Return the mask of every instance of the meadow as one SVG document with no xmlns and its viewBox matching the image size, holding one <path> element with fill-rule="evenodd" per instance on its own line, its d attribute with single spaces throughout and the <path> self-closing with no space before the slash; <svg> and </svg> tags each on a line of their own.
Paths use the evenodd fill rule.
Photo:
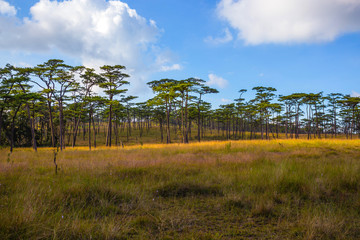
<svg viewBox="0 0 360 240">
<path fill-rule="evenodd" d="M 39 148 L 38 153 L 26 148 L 15 149 L 11 156 L 8 149 L 0 149 L 0 239 L 360 239 L 360 140 L 338 140 L 324 140 L 216 141 L 186 144 L 145 144 L 111 148 L 99 147 L 91 151 L 86 147 L 67 148 L 57 156 L 58 171 L 55 175 L 54 158 L 54 148 Z"/>
</svg>

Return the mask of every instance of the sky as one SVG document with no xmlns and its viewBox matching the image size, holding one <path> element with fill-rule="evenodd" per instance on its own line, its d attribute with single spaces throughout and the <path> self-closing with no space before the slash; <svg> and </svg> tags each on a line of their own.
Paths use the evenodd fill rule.
<svg viewBox="0 0 360 240">
<path fill-rule="evenodd" d="M 163 78 L 182 79 L 193 77 L 200 78 L 206 81 L 208 85 L 218 89 L 221 93 L 207 97 L 214 107 L 229 103 L 238 97 L 238 91 L 243 88 L 249 91 L 243 96 L 249 99 L 254 96 L 253 87 L 260 86 L 275 87 L 279 96 L 297 92 L 316 93 L 322 91 L 326 94 L 336 92 L 358 96 L 360 92 L 360 0 L 181 0 L 124 0 L 120 1 L 90 0 L 0 0 L 0 68 L 8 63 L 18 66 L 34 66 L 53 58 L 62 59 L 69 65 L 82 65 L 95 68 L 105 64 L 111 65 L 118 64 L 126 66 L 130 79 L 129 94 L 140 96 L 139 101 L 143 101 L 152 96 L 151 90 L 147 87 L 146 82 Z"/>
</svg>

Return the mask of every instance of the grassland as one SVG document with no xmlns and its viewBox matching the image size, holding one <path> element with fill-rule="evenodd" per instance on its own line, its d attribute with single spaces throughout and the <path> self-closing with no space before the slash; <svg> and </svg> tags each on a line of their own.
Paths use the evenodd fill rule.
<svg viewBox="0 0 360 240">
<path fill-rule="evenodd" d="M 29 149 L 18 149 L 10 156 L 7 149 L 0 150 L 0 239 L 360 239 L 360 140 L 284 140 L 262 141 L 249 141 L 196 143 L 185 145 L 141 145 L 122 148 L 99 148 L 90 152 L 87 147 L 69 148 L 58 154 L 57 161 L 60 169 L 55 176 L 52 149 L 42 148 L 36 153 Z"/>
</svg>

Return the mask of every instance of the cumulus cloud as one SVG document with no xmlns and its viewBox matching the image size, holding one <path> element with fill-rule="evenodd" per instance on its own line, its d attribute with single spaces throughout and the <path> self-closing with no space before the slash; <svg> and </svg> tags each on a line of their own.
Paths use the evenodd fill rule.
<svg viewBox="0 0 360 240">
<path fill-rule="evenodd" d="M 11 16 L 15 16 L 17 12 L 14 6 L 12 6 L 7 2 L 3 0 L 0 0 L 0 14 L 5 15 Z"/>
<path fill-rule="evenodd" d="M 169 71 L 180 70 L 182 69 L 182 66 L 179 64 L 178 63 L 172 64 L 173 59 L 176 59 L 176 57 L 171 51 L 167 50 L 162 50 L 162 51 L 157 53 L 156 61 L 156 65 L 161 66 L 160 71 L 163 72 Z M 157 51 L 160 49 L 156 48 L 155 51 Z"/>
<path fill-rule="evenodd" d="M 106 64 L 118 64 L 125 65 L 131 77 L 132 86 L 141 87 L 151 73 L 155 71 L 174 70 L 177 66 L 168 59 L 166 67 L 156 61 L 157 55 L 161 54 L 161 50 L 155 46 L 162 31 L 156 25 L 155 21 L 146 19 L 138 14 L 135 10 L 130 8 L 126 3 L 116 0 L 111 1 L 101 0 L 77 0 L 59 1 L 41 0 L 30 8 L 31 18 L 20 19 L 5 17 L 0 18 L 0 48 L 7 50 L 18 50 L 32 52 L 43 52 L 55 49 L 70 56 L 81 59 L 83 65 L 94 67 Z"/>
<path fill-rule="evenodd" d="M 174 64 L 170 66 L 163 66 L 161 67 L 161 71 L 166 72 L 166 71 L 181 70 L 182 68 L 183 67 L 179 64 Z"/>
<path fill-rule="evenodd" d="M 223 78 L 218 76 L 214 74 L 209 74 L 208 77 L 209 77 L 209 81 L 206 82 L 207 85 L 212 86 L 216 86 L 223 89 L 223 88 L 227 87 L 228 83 L 228 81 Z"/>
<path fill-rule="evenodd" d="M 360 31 L 360 0 L 260 0 L 221 0 L 217 7 L 217 11 L 220 17 L 228 22 L 231 26 L 239 31 L 238 38 L 244 40 L 246 44 L 281 43 L 302 43 L 330 41 L 343 34 L 347 33 Z"/>
<path fill-rule="evenodd" d="M 211 36 L 208 37 L 203 40 L 207 43 L 214 44 L 214 45 L 223 44 L 229 42 L 233 40 L 233 37 L 231 33 L 227 27 L 224 31 L 224 36 L 216 38 L 215 38 Z"/>
</svg>

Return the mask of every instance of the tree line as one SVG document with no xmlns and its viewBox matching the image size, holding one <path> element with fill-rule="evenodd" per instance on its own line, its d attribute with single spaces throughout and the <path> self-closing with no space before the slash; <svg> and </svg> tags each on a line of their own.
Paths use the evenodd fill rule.
<svg viewBox="0 0 360 240">
<path fill-rule="evenodd" d="M 10 152 L 16 146 L 32 146 L 35 151 L 38 146 L 60 147 L 60 151 L 69 146 L 75 147 L 81 133 L 90 149 L 97 146 L 97 138 L 102 133 L 105 137 L 105 146 L 122 145 L 135 134 L 138 140 L 155 131 L 160 137 L 160 142 L 171 143 L 174 138 L 186 144 L 192 139 L 199 141 L 203 139 L 249 139 L 298 138 L 305 135 L 308 139 L 334 137 L 341 135 L 352 139 L 354 134 L 360 134 L 360 112 L 359 108 L 360 98 L 338 93 L 295 93 L 288 95 L 276 95 L 276 88 L 259 86 L 252 89 L 255 93 L 255 97 L 249 100 L 245 100 L 246 89 L 239 90 L 239 98 L 228 104 L 220 105 L 217 109 L 213 109 L 210 103 L 204 100 L 204 96 L 218 93 L 217 89 L 207 86 L 204 80 L 196 78 L 190 78 L 182 80 L 166 79 L 152 81 L 147 83 L 154 93 L 154 97 L 144 102 L 133 102 L 137 97 L 126 94 L 130 76 L 125 73 L 126 69 L 123 65 L 103 65 L 98 73 L 93 69 L 82 66 L 71 66 L 58 59 L 51 59 L 46 62 L 30 68 L 15 67 L 9 64 L 0 69 L 0 146 L 10 146 Z M 100 88 L 104 94 L 98 94 Z"/>
</svg>

